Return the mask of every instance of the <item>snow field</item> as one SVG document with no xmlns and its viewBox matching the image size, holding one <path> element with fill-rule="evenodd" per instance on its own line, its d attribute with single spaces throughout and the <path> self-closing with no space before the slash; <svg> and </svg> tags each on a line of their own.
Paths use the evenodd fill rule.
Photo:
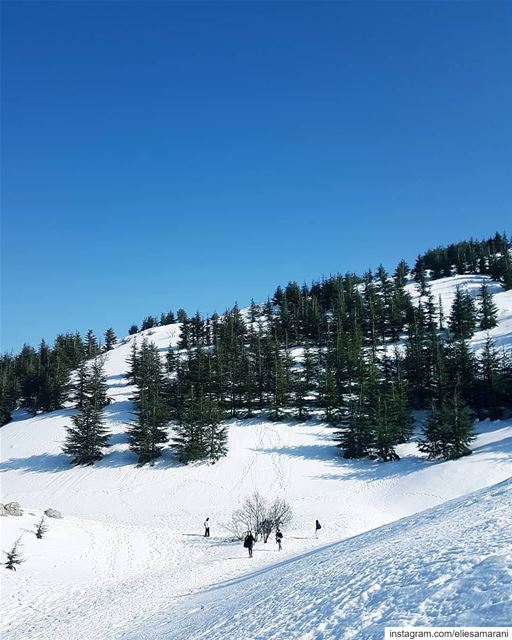
<svg viewBox="0 0 512 640">
<path fill-rule="evenodd" d="M 421 456 L 413 442 L 399 447 L 400 462 L 344 461 L 333 445 L 331 428 L 314 421 L 274 423 L 263 420 L 229 421 L 229 455 L 215 464 L 179 465 L 167 448 L 153 468 L 136 468 L 136 457 L 129 451 L 125 428 L 132 419 L 131 389 L 124 377 L 133 340 L 141 341 L 141 334 L 127 338 L 107 355 L 106 366 L 112 403 L 105 409 L 112 444 L 103 460 L 92 467 L 73 468 L 61 450 L 71 408 L 30 418 L 22 414 L 1 429 L 1 502 L 20 501 L 25 515 L 0 519 L 3 549 L 7 551 L 21 534 L 24 563 L 14 572 L 2 570 L 2 637 L 11 640 L 33 639 L 201 638 L 208 627 L 208 638 L 298 638 L 311 639 L 358 638 L 357 629 L 365 629 L 365 638 L 383 638 L 382 624 L 499 624 L 485 621 L 508 614 L 502 595 L 511 595 L 509 540 L 504 532 L 512 530 L 509 485 L 503 483 L 512 476 L 512 421 L 480 422 L 473 455 L 455 462 L 429 462 Z M 223 526 L 241 500 L 257 489 L 266 497 L 283 496 L 291 503 L 295 519 L 285 531 L 281 554 L 274 543 L 257 543 L 252 561 L 239 542 L 231 542 Z M 490 332 L 500 346 L 512 346 L 512 294 L 490 283 L 499 312 L 499 326 Z M 446 316 L 457 284 L 478 292 L 484 276 L 459 276 L 432 282 L 434 299 L 441 295 Z M 164 356 L 170 344 L 178 343 L 179 324 L 144 331 Z M 48 519 L 49 530 L 42 541 L 36 539 L 32 528 L 48 506 L 62 511 L 63 520 Z M 207 515 L 212 522 L 211 539 L 202 538 L 202 523 Z M 323 523 L 319 542 L 314 539 L 314 519 Z M 471 341 L 477 350 L 486 338 L 481 331 Z M 450 504 L 446 502 L 485 489 L 480 493 Z M 219 590 L 216 585 L 228 579 L 236 582 Z M 236 636 L 236 624 L 245 632 Z M 414 513 L 411 520 L 396 522 Z"/>
</svg>

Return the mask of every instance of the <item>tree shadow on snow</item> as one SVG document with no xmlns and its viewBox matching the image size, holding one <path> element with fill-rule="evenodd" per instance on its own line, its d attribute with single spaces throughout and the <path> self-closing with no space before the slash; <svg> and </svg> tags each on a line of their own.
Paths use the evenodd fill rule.
<svg viewBox="0 0 512 640">
<path fill-rule="evenodd" d="M 380 460 L 353 460 L 342 458 L 339 459 L 337 466 L 343 467 L 341 473 L 325 473 L 318 476 L 310 476 L 313 478 L 319 478 L 329 480 L 348 480 L 363 481 L 368 483 L 402 477 L 424 470 L 431 466 L 442 463 L 439 461 L 431 461 L 424 458 L 409 457 L 405 457 L 400 460 L 394 461 L 384 462 Z"/>
<path fill-rule="evenodd" d="M 361 459 L 347 459 L 342 456 L 340 449 L 329 443 L 319 444 L 252 449 L 254 451 L 259 453 L 276 454 L 292 457 L 304 460 L 323 461 L 327 467 L 333 467 L 333 472 L 308 476 L 312 479 L 341 480 L 355 480 L 369 482 L 385 480 L 395 477 L 402 477 L 426 469 L 430 466 L 441 463 L 416 455 L 404 455 L 400 460 L 385 462 L 381 460 Z M 512 445 L 504 443 L 502 451 L 512 451 Z M 489 444 L 489 450 L 498 450 L 499 446 Z M 481 450 L 481 447 L 474 450 Z"/>
<path fill-rule="evenodd" d="M 512 457 L 512 436 L 508 436 L 510 437 L 505 438 L 500 441 L 495 441 L 490 443 L 484 444 L 478 446 L 472 447 L 473 452 L 484 453 L 499 453 L 497 452 L 507 453 Z M 502 458 L 497 458 L 502 460 Z"/>
<path fill-rule="evenodd" d="M 23 458 L 11 458 L 0 464 L 0 472 L 6 472 L 12 470 L 18 470 L 37 473 L 41 473 L 63 471 L 72 468 L 71 463 L 71 457 L 63 453 L 59 454 L 52 454 L 46 453 Z"/>
<path fill-rule="evenodd" d="M 109 442 L 109 445 L 126 444 L 130 443 L 129 442 L 129 438 L 127 434 L 123 432 L 119 432 L 121 433 L 117 433 L 110 435 L 108 442 Z"/>
<path fill-rule="evenodd" d="M 104 408 L 104 416 L 107 421 L 112 423 L 128 425 L 134 418 L 133 411 L 134 405 L 131 400 L 126 400 L 122 401 L 118 401 L 109 405 Z"/>
<path fill-rule="evenodd" d="M 113 374 L 108 376 L 107 377 L 107 382 L 109 382 L 112 380 L 127 380 L 125 374 Z"/>
<path fill-rule="evenodd" d="M 331 461 L 337 456 L 339 456 L 339 451 L 335 446 L 326 444 L 316 444 L 312 445 L 301 445 L 293 447 L 265 448 L 251 449 L 257 453 L 278 454 L 308 460 L 318 460 Z"/>
<path fill-rule="evenodd" d="M 120 450 L 111 450 L 107 449 L 104 457 L 93 465 L 96 468 L 115 468 L 133 466 L 137 465 L 138 456 L 128 449 Z M 126 434 L 116 434 L 118 435 L 126 438 Z M 110 443 L 115 444 L 110 438 Z"/>
</svg>

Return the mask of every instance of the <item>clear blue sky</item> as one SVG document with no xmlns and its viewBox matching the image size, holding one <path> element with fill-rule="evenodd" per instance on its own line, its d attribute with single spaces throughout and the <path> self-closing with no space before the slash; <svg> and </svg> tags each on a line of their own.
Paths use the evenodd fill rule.
<svg viewBox="0 0 512 640">
<path fill-rule="evenodd" d="M 279 284 L 294 279 L 300 282 L 339 271 L 373 269 L 382 261 L 390 270 L 402 256 L 410 261 L 429 246 L 510 229 L 512 217 L 512 2 L 473 2 L 78 2 L 12 2 L 2 1 L 2 348 L 18 350 L 24 341 L 52 340 L 58 332 L 92 327 L 99 335 L 110 325 L 121 335 L 143 316 L 182 306 L 189 312 L 223 310 L 236 301 L 263 300 Z"/>
</svg>

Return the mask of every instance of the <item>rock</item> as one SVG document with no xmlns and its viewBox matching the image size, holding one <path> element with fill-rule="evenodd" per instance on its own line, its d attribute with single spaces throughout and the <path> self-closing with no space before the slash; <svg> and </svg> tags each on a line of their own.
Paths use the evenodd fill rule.
<svg viewBox="0 0 512 640">
<path fill-rule="evenodd" d="M 43 513 L 47 516 L 47 517 L 61 519 L 62 517 L 61 513 L 57 510 L 50 508 Z"/>
<path fill-rule="evenodd" d="M 8 515 L 4 506 L 1 502 L 0 504 L 0 516 L 6 516 Z"/>
<path fill-rule="evenodd" d="M 4 510 L 5 508 L 6 515 L 15 516 L 22 516 L 23 512 L 18 502 L 11 502 L 4 505 Z"/>
</svg>

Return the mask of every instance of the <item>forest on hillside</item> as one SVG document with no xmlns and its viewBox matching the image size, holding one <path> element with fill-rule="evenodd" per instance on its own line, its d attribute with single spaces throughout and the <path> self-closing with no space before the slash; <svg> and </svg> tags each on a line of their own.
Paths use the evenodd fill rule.
<svg viewBox="0 0 512 640">
<path fill-rule="evenodd" d="M 476 300 L 460 288 L 448 315 L 431 293 L 430 283 L 438 278 L 469 273 L 487 275 L 507 289 L 512 289 L 511 243 L 505 234 L 497 234 L 486 241 L 472 240 L 430 250 L 418 257 L 412 269 L 402 260 L 390 275 L 381 265 L 374 273 L 336 275 L 305 285 L 289 282 L 263 304 L 253 303 L 243 312 L 236 305 L 221 315 L 188 317 L 183 309 L 146 317 L 140 326 L 130 326 L 129 334 L 134 336 L 127 381 L 134 385 L 134 422 L 128 427 L 132 450 L 138 454 L 140 464 L 152 463 L 166 445 L 172 447 L 181 461 L 216 460 L 226 454 L 228 444 L 226 418 L 262 416 L 272 420 L 319 418 L 334 427 L 334 438 L 346 458 L 372 457 L 387 461 L 397 459 L 396 446 L 412 437 L 412 410 L 426 410 L 427 418 L 418 448 L 432 458 L 453 459 L 470 453 L 474 418 L 499 418 L 512 410 L 512 353 L 498 350 L 489 336 L 478 356 L 467 345 L 475 330 L 490 330 L 497 324 L 497 311 L 488 288 L 484 283 Z M 23 408 L 34 413 L 59 409 L 71 401 L 77 410 L 68 429 L 64 448 L 75 464 L 92 464 L 103 456 L 109 441 L 102 410 L 108 401 L 102 359 L 118 342 L 112 329 L 107 329 L 102 346 L 90 330 L 83 339 L 78 333 L 58 335 L 52 348 L 43 340 L 38 349 L 25 345 L 18 355 L 4 354 L 0 360 L 0 421 L 7 424 L 14 409 Z M 180 343 L 162 359 L 147 335 L 137 337 L 138 331 L 180 322 Z M 420 297 L 414 305 L 406 285 L 414 280 Z"/>
</svg>

